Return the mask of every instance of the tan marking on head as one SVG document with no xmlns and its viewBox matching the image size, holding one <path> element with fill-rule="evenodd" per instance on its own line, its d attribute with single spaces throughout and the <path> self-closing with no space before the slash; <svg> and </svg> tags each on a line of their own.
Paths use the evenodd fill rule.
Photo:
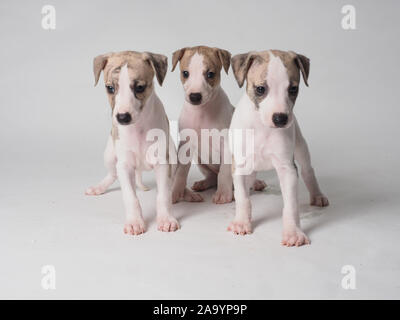
<svg viewBox="0 0 400 320">
<path fill-rule="evenodd" d="M 167 57 L 162 55 L 148 52 L 143 53 L 132 51 L 122 51 L 124 52 L 110 53 L 98 56 L 94 60 L 95 86 L 97 83 L 101 72 L 103 69 L 105 85 L 113 86 L 115 90 L 113 94 L 108 94 L 109 101 L 113 110 L 115 106 L 115 97 L 118 92 L 118 83 L 120 70 L 123 65 L 127 65 L 128 69 L 129 77 L 131 81 L 132 91 L 136 85 L 142 85 L 146 87 L 143 93 L 134 93 L 136 98 L 141 100 L 143 106 L 146 100 L 150 95 L 153 89 L 153 79 L 155 74 L 160 85 L 162 85 L 167 69 Z"/>
<path fill-rule="evenodd" d="M 231 55 L 228 51 L 221 49 L 217 48 L 213 48 L 205 46 L 197 46 L 195 47 L 186 47 L 178 50 L 173 53 L 172 62 L 173 66 L 172 71 L 174 71 L 176 66 L 178 62 L 180 62 L 181 78 L 182 84 L 188 79 L 183 76 L 183 71 L 187 71 L 192 57 L 196 52 L 203 57 L 203 61 L 204 67 L 202 71 L 204 75 L 205 79 L 209 85 L 213 87 L 217 86 L 220 82 L 220 74 L 222 66 L 227 74 L 229 69 L 230 63 L 230 59 Z M 215 74 L 213 78 L 207 78 L 207 72 L 212 72 Z"/>
<path fill-rule="evenodd" d="M 269 50 L 271 51 L 252 52 L 236 55 L 232 59 L 232 67 L 237 81 L 240 88 L 247 78 L 247 85 L 246 89 L 250 98 L 255 102 L 259 102 L 260 98 L 256 98 L 255 87 L 265 81 L 268 70 L 270 58 L 270 54 L 272 54 L 281 60 L 286 69 L 290 83 L 290 85 L 297 86 L 299 85 L 300 77 L 300 71 L 301 71 L 306 85 L 308 85 L 308 77 L 310 65 L 309 63 L 309 59 L 304 56 L 291 51 L 287 52 L 278 50 Z M 291 98 L 294 102 L 297 95 Z"/>
</svg>

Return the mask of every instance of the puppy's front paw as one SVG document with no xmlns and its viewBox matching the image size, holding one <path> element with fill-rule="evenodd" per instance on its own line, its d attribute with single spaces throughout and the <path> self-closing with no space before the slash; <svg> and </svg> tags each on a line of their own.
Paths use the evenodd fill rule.
<svg viewBox="0 0 400 320">
<path fill-rule="evenodd" d="M 234 234 L 241 235 L 251 234 L 252 232 L 251 222 L 249 220 L 239 221 L 233 220 L 228 227 L 227 231 L 232 231 Z"/>
<path fill-rule="evenodd" d="M 106 190 L 106 188 L 99 186 L 94 186 L 92 187 L 88 187 L 90 188 L 86 189 L 85 194 L 88 195 L 98 195 L 103 194 Z"/>
<path fill-rule="evenodd" d="M 168 232 L 172 232 L 177 230 L 181 227 L 180 226 L 178 222 L 174 217 L 170 216 L 165 216 L 157 219 L 158 225 L 158 229 L 159 231 Z"/>
<path fill-rule="evenodd" d="M 134 235 L 139 235 L 145 232 L 145 224 L 143 219 L 136 219 L 132 221 L 125 224 L 124 228 L 124 232 L 125 234 Z"/>
<path fill-rule="evenodd" d="M 329 206 L 329 202 L 327 197 L 325 195 L 321 194 L 317 195 L 315 195 L 310 197 L 310 205 L 321 207 L 324 207 Z"/>
<path fill-rule="evenodd" d="M 283 232 L 283 236 L 281 244 L 285 246 L 291 247 L 292 246 L 301 246 L 306 244 L 310 244 L 310 241 L 305 233 L 299 228 L 294 228 L 296 229 L 285 231 Z"/>
<path fill-rule="evenodd" d="M 253 185 L 253 189 L 256 191 L 260 191 L 264 190 L 267 186 L 267 184 L 262 180 L 260 180 L 256 179 Z"/>
<path fill-rule="evenodd" d="M 212 201 L 216 204 L 221 204 L 228 203 L 233 201 L 233 192 L 231 191 L 223 191 L 217 190 L 214 195 Z"/>
</svg>

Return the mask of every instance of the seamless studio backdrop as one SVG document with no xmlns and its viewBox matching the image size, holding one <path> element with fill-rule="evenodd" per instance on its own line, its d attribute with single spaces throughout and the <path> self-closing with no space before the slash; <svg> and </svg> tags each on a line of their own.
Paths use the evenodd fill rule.
<svg viewBox="0 0 400 320">
<path fill-rule="evenodd" d="M 400 230 L 399 205 L 399 110 L 398 93 L 399 38 L 399 1 L 350 1 L 356 9 L 356 30 L 344 30 L 341 26 L 343 1 L 119 1 L 4 1 L 0 2 L 1 77 L 0 108 L 1 177 L 0 194 L 0 298 L 108 298 L 173 299 L 216 298 L 239 299 L 292 298 L 400 298 L 400 259 L 398 245 Z M 144 174 L 144 182 L 153 189 L 148 192 L 138 191 L 148 229 L 144 235 L 136 237 L 123 235 L 124 209 L 118 182 L 107 194 L 97 197 L 85 197 L 84 190 L 105 175 L 102 156 L 110 126 L 110 110 L 102 82 L 95 88 L 91 62 L 96 55 L 112 51 L 130 50 L 163 53 L 169 57 L 169 70 L 163 87 L 155 85 L 170 120 L 177 120 L 183 103 L 183 93 L 178 72 L 171 73 L 171 53 L 182 47 L 202 44 L 227 49 L 233 54 L 269 49 L 293 50 L 311 58 L 309 89 L 302 82 L 295 112 L 310 148 L 314 166 L 322 188 L 332 204 L 326 209 L 310 208 L 304 182 L 300 182 L 301 223 L 312 241 L 310 246 L 288 248 L 280 246 L 282 198 L 275 171 L 262 174 L 269 187 L 266 191 L 252 195 L 254 234 L 242 238 L 225 231 L 234 214 L 235 204 L 215 205 L 211 203 L 212 190 L 205 192 L 205 202 L 197 204 L 181 203 L 174 206 L 174 213 L 183 229 L 171 234 L 157 232 L 155 221 L 155 180 L 152 172 Z M 245 89 L 238 89 L 231 69 L 228 75 L 223 74 L 221 84 L 235 106 Z M 49 3 L 56 8 L 56 30 L 43 30 L 41 8 Z M 42 288 L 42 266 L 53 265 L 56 272 L 56 288 L 51 291 Z M 356 273 L 356 289 L 347 291 L 342 286 L 342 267 L 352 265 Z M 201 175 L 193 166 L 189 178 L 190 185 Z"/>
</svg>

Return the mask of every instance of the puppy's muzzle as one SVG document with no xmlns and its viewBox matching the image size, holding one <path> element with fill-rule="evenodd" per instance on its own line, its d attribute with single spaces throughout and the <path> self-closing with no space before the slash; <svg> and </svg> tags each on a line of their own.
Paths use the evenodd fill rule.
<svg viewBox="0 0 400 320">
<path fill-rule="evenodd" d="M 285 126 L 288 122 L 288 115 L 285 113 L 274 113 L 272 116 L 272 121 L 276 127 L 281 128 Z"/>
<path fill-rule="evenodd" d="M 201 103 L 202 99 L 202 94 L 200 93 L 191 93 L 189 96 L 190 102 L 195 105 L 197 105 Z"/>
<path fill-rule="evenodd" d="M 130 114 L 131 113 L 118 113 L 116 116 L 116 118 L 119 124 L 123 125 L 127 125 L 131 122 L 132 118 Z"/>
</svg>

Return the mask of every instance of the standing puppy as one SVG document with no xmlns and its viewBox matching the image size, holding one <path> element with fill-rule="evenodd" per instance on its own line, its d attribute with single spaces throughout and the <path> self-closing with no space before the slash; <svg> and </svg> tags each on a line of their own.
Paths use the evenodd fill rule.
<svg viewBox="0 0 400 320">
<path fill-rule="evenodd" d="M 135 172 L 138 181 L 141 171 L 155 169 L 157 188 L 157 215 L 158 229 L 162 231 L 176 231 L 179 227 L 178 221 L 171 215 L 171 193 L 170 186 L 176 166 L 172 166 L 165 161 L 152 162 L 148 156 L 148 150 L 155 142 L 145 140 L 149 129 L 161 130 L 165 135 L 167 141 L 165 151 L 167 160 L 169 155 L 176 152 L 175 148 L 169 133 L 169 122 L 162 103 L 154 91 L 153 79 L 155 75 L 160 85 L 162 85 L 167 69 L 167 57 L 159 54 L 126 51 L 117 53 L 111 53 L 98 56 L 94 59 L 94 66 L 95 86 L 103 69 L 106 90 L 112 110 L 112 129 L 105 152 L 105 160 L 109 173 L 100 184 L 87 190 L 86 194 L 91 195 L 103 193 L 118 177 L 121 186 L 126 213 L 126 223 L 123 231 L 128 234 L 137 235 L 145 232 L 145 225 L 140 204 L 135 192 Z"/>
<path fill-rule="evenodd" d="M 231 167 L 230 163 L 224 162 L 224 143 L 209 143 L 209 148 L 205 153 L 207 159 L 200 159 L 202 142 L 201 137 L 201 130 L 206 129 L 222 131 L 229 128 L 233 112 L 233 108 L 226 94 L 220 85 L 220 75 L 222 67 L 228 73 L 231 55 L 228 51 L 204 46 L 198 46 L 189 48 L 183 48 L 174 52 L 172 59 L 172 72 L 180 61 L 181 80 L 185 93 L 185 100 L 179 120 L 179 130 L 192 129 L 197 133 L 196 150 L 198 158 L 199 167 L 205 178 L 194 183 L 192 187 L 193 191 L 202 191 L 217 186 L 217 190 L 213 197 L 213 202 L 219 204 L 231 202 L 233 198 Z M 188 173 L 191 165 L 189 160 L 188 164 L 179 163 L 173 189 L 173 204 L 179 200 L 192 201 L 204 201 L 199 194 L 193 192 L 186 187 Z M 213 150 L 220 155 L 219 163 L 213 163 L 211 156 Z M 227 139 L 227 131 L 225 138 L 223 133 L 221 137 Z M 180 149 L 185 142 L 180 142 Z M 265 185 L 258 187 L 262 189 Z"/>
<path fill-rule="evenodd" d="M 249 197 L 249 186 L 255 178 L 255 172 L 275 168 L 279 178 L 284 202 L 283 215 L 283 237 L 282 244 L 288 246 L 298 246 L 310 243 L 308 238 L 301 229 L 298 208 L 297 189 L 298 178 L 297 169 L 294 159 L 301 165 L 301 174 L 310 193 L 310 201 L 312 205 L 323 207 L 328 205 L 328 199 L 324 196 L 319 187 L 311 164 L 309 151 L 293 112 L 293 108 L 299 91 L 300 71 L 307 86 L 310 66 L 309 59 L 302 55 L 291 52 L 286 52 L 274 50 L 259 52 L 253 52 L 237 55 L 232 58 L 232 66 L 236 80 L 241 88 L 246 78 L 247 82 L 246 92 L 239 102 L 232 119 L 231 129 L 254 129 L 254 153 L 250 151 L 250 156 L 241 161 L 240 166 L 237 162 L 241 150 L 232 150 L 234 161 L 233 173 L 236 207 L 236 217 L 227 229 L 237 234 L 244 234 L 251 233 L 251 205 Z M 243 165 L 247 167 L 250 162 L 253 172 L 242 172 Z"/>
</svg>

